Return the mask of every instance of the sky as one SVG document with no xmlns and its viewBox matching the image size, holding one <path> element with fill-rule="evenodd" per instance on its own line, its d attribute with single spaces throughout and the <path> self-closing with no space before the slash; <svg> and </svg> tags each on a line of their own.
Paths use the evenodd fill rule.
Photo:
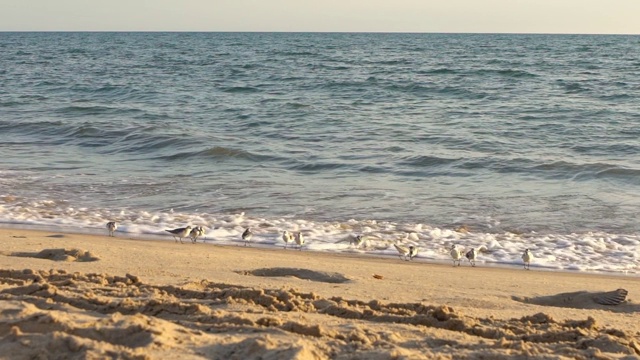
<svg viewBox="0 0 640 360">
<path fill-rule="evenodd" d="M 560 33 L 583 34 L 640 34 L 640 0 L 0 0 L 0 31 L 256 31 L 313 32 L 433 32 L 456 33 Z"/>
</svg>

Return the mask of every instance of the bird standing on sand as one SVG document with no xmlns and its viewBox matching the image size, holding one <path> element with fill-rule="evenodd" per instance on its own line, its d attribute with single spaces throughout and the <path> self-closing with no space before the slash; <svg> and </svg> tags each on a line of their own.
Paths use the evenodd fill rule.
<svg viewBox="0 0 640 360">
<path fill-rule="evenodd" d="M 304 245 L 305 241 L 301 232 L 297 232 L 296 234 L 295 232 L 294 239 L 295 241 L 298 246 L 298 249 L 301 251 L 302 246 Z"/>
<path fill-rule="evenodd" d="M 413 257 L 417 256 L 418 251 L 416 247 L 412 246 L 406 247 L 401 245 L 395 244 L 394 245 L 394 246 L 397 250 L 399 252 L 401 260 L 404 256 L 404 260 L 407 261 L 412 260 Z"/>
<path fill-rule="evenodd" d="M 282 238 L 285 243 L 285 244 L 284 248 L 286 249 L 288 245 L 294 241 L 294 237 L 293 236 L 289 231 L 285 230 L 284 229 L 282 236 Z"/>
<path fill-rule="evenodd" d="M 521 257 L 524 263 L 524 269 L 529 270 L 530 270 L 530 263 L 533 259 L 533 256 L 528 248 L 527 248 L 522 255 L 522 257 Z"/>
<path fill-rule="evenodd" d="M 475 249 L 474 248 L 470 248 L 472 249 L 466 253 L 466 257 L 469 261 L 472 267 L 475 267 L 475 262 L 477 257 L 477 253 Z"/>
<path fill-rule="evenodd" d="M 197 238 L 204 235 L 205 231 L 203 226 L 195 226 L 191 231 L 189 235 L 190 238 L 191 236 L 192 242 L 192 243 L 196 243 L 197 242 Z"/>
<path fill-rule="evenodd" d="M 243 232 L 242 237 L 242 238 L 245 242 L 244 246 L 247 246 L 248 242 L 250 244 L 251 239 L 253 235 L 253 233 L 250 227 Z"/>
<path fill-rule="evenodd" d="M 114 237 L 114 233 L 117 229 L 117 223 L 113 221 L 111 221 L 106 224 L 106 228 L 108 229 L 109 235 L 110 236 Z"/>
<path fill-rule="evenodd" d="M 457 266 L 460 266 L 460 264 L 462 256 L 461 251 L 458 249 L 457 249 L 455 244 L 452 244 L 451 247 L 450 254 L 453 260 L 453 266 L 456 266 L 456 261 L 458 264 Z"/>
<path fill-rule="evenodd" d="M 174 229 L 170 230 L 165 230 L 173 235 L 173 236 L 177 243 L 179 238 L 180 243 L 183 243 L 181 238 L 184 238 L 190 235 L 192 228 L 189 224 L 187 227 Z"/>
</svg>

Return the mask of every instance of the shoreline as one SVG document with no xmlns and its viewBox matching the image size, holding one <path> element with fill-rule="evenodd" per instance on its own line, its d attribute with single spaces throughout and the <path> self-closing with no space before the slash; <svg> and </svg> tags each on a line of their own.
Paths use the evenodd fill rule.
<svg viewBox="0 0 640 360">
<path fill-rule="evenodd" d="M 0 312 L 7 314 L 0 323 L 7 339 L 0 341 L 0 353 L 21 354 L 16 358 L 28 358 L 39 350 L 60 345 L 60 338 L 65 338 L 63 353 L 101 355 L 114 351 L 124 357 L 150 354 L 151 358 L 174 356 L 189 358 L 239 358 L 256 359 L 270 355 L 280 358 L 313 359 L 338 358 L 430 358 L 533 357 L 550 354 L 572 357 L 592 355 L 597 350 L 604 356 L 640 356 L 640 327 L 635 319 L 639 309 L 640 282 L 636 278 L 611 275 L 529 270 L 481 266 L 472 267 L 401 260 L 397 258 L 224 245 L 179 244 L 163 240 L 132 240 L 124 238 L 17 229 L 0 229 L 3 247 L 0 256 Z M 599 305 L 592 298 L 619 288 L 628 290 L 627 302 L 615 306 Z M 55 249 L 64 249 L 62 261 L 47 255 Z M 53 315 L 54 326 L 34 319 Z M 98 335 L 86 326 L 101 328 L 111 336 Z M 19 344 L 28 340 L 33 345 L 27 349 Z M 51 250 L 42 259 L 43 250 Z M 70 341 L 79 346 L 67 347 Z"/>
<path fill-rule="evenodd" d="M 94 231 L 87 231 L 86 228 L 79 228 L 75 229 L 63 226 L 59 227 L 48 225 L 34 225 L 19 223 L 0 223 L 0 233 L 6 230 L 29 231 L 52 232 L 59 232 L 65 234 L 83 236 L 106 236 L 99 234 L 107 231 L 101 227 L 90 228 Z M 617 276 L 626 277 L 633 277 L 640 278 L 640 274 L 634 273 L 615 271 L 596 271 L 563 269 L 552 267 L 542 266 L 534 262 L 532 264 L 532 271 L 536 271 L 560 273 Z M 165 235 L 150 233 L 125 233 L 117 231 L 115 237 L 122 239 L 134 241 L 144 241 L 175 242 L 171 235 Z M 323 251 L 304 249 L 305 252 L 318 253 L 324 253 L 336 255 L 359 256 L 386 259 L 390 259 L 397 258 L 397 255 L 384 254 L 371 251 L 366 252 L 350 251 L 341 251 L 325 250 Z M 509 263 L 505 262 L 482 262 L 478 261 L 476 267 L 483 267 L 503 269 L 522 269 L 522 263 L 517 261 Z M 445 265 L 451 261 L 450 259 L 443 259 L 423 258 L 420 254 L 412 262 L 435 265 Z M 216 243 L 216 239 L 208 238 L 206 234 L 205 237 L 198 239 L 198 243 L 207 245 L 220 246 L 234 246 L 232 242 L 227 242 Z M 283 246 L 276 243 L 271 244 L 265 243 L 253 243 L 252 248 L 263 249 L 277 249 Z M 469 265 L 464 258 L 462 267 Z M 238 240 L 236 246 L 241 247 L 242 241 Z M 190 240 L 183 240 L 185 245 L 190 244 Z"/>
</svg>

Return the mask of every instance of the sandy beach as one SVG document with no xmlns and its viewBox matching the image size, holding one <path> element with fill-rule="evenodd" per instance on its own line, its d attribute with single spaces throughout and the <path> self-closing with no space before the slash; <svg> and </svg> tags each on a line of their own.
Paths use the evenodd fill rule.
<svg viewBox="0 0 640 360">
<path fill-rule="evenodd" d="M 312 252 L 270 247 L 219 246 L 212 239 L 195 244 L 170 241 L 128 239 L 121 234 L 114 237 L 9 229 L 0 229 L 0 359 L 89 359 L 108 358 L 137 359 L 435 359 L 633 359 L 640 358 L 640 283 L 637 277 L 525 270 L 520 266 L 505 268 L 476 266 L 427 263 L 420 259 L 409 262 L 394 258 Z M 611 306 L 597 303 L 620 296 L 619 287 L 628 291 L 625 302 Z"/>
</svg>

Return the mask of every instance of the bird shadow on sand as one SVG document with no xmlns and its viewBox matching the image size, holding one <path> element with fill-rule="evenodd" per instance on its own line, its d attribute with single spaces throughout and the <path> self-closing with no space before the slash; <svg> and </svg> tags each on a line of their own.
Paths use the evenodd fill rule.
<svg viewBox="0 0 640 360">
<path fill-rule="evenodd" d="M 623 289 L 618 289 L 611 291 L 604 291 L 596 292 L 582 291 L 562 293 L 548 296 L 528 297 L 524 297 L 512 296 L 512 300 L 524 303 L 537 305 L 581 309 L 594 309 L 610 311 L 620 313 L 632 313 L 640 311 L 640 304 L 635 303 L 628 299 L 626 299 L 627 291 Z"/>
</svg>

